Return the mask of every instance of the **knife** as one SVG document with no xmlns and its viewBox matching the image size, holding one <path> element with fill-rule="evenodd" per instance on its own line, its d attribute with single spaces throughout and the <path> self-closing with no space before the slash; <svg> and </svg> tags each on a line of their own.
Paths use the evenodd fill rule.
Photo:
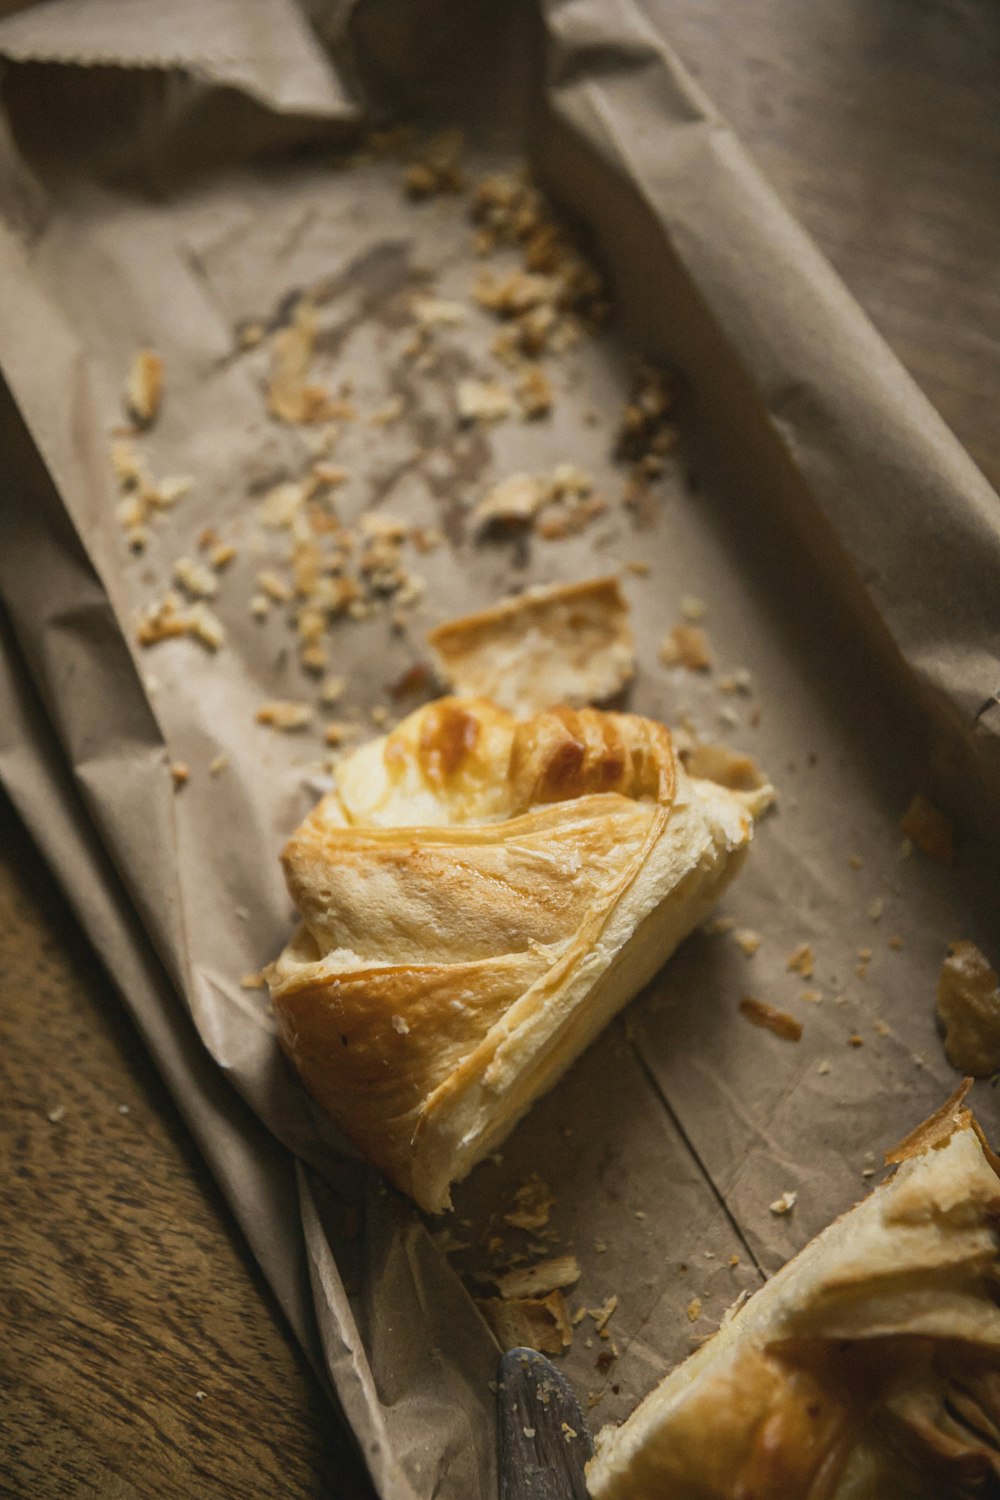
<svg viewBox="0 0 1000 1500">
<path fill-rule="evenodd" d="M 583 1469 L 593 1450 L 591 1434 L 577 1398 L 565 1377 L 543 1356 L 530 1348 L 520 1347 L 506 1352 L 501 1358 L 498 1389 L 500 1500 L 589 1500 Z"/>
</svg>

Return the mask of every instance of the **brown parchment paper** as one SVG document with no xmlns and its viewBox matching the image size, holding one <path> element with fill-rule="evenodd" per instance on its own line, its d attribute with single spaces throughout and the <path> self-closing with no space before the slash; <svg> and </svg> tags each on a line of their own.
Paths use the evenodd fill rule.
<svg viewBox="0 0 1000 1500">
<path fill-rule="evenodd" d="M 298 1335 L 328 1377 L 383 1497 L 493 1496 L 495 1346 L 459 1276 L 481 1269 L 476 1247 L 530 1171 L 554 1189 L 553 1248 L 574 1249 L 584 1271 L 573 1301 L 596 1307 L 616 1293 L 613 1364 L 585 1318 L 564 1365 L 597 1422 L 619 1418 L 730 1304 L 863 1192 L 882 1152 L 954 1086 L 933 1024 L 933 986 L 946 943 L 961 935 L 991 948 L 998 872 L 970 836 L 997 803 L 1000 504 L 636 6 L 567 0 L 544 8 L 426 4 L 293 6 L 54 0 L 0 21 L 5 113 L 0 148 L 1 589 L 4 611 L 0 776 L 63 882 L 197 1136 Z M 451 1234 L 472 1248 L 445 1256 L 420 1216 L 379 1182 L 310 1107 L 278 1053 L 264 999 L 238 982 L 276 954 L 291 923 L 276 851 L 324 785 L 319 732 L 282 738 L 253 722 L 262 699 L 310 697 L 280 617 L 255 622 L 246 609 L 262 553 L 253 497 L 303 464 L 303 433 L 271 423 L 262 403 L 267 351 L 236 352 L 234 332 L 246 319 L 276 320 L 304 288 L 320 309 L 317 373 L 332 387 L 349 378 L 361 419 L 345 426 L 334 459 L 351 474 L 337 504 L 346 520 L 368 509 L 448 530 L 449 546 L 413 561 L 428 589 L 401 634 L 382 616 L 335 627 L 331 668 L 349 679 L 345 703 L 365 714 L 422 654 L 426 627 L 521 585 L 623 569 L 640 645 L 632 707 L 746 747 L 769 769 L 781 798 L 724 910 L 764 939 L 751 959 L 726 935 L 696 937 L 457 1195 Z M 397 106 L 464 118 L 473 175 L 529 147 L 543 178 L 590 232 L 622 309 L 609 328 L 549 365 L 558 395 L 551 420 L 458 429 L 455 382 L 492 373 L 485 314 L 438 335 L 436 364 L 407 374 L 399 359 L 413 290 L 466 301 L 476 269 L 463 200 L 404 205 L 396 161 L 337 166 L 332 151 L 355 120 Z M 130 557 L 117 523 L 108 448 L 126 368 L 139 345 L 157 348 L 168 372 L 162 414 L 140 444 L 155 474 L 191 474 L 193 492 L 157 523 L 145 556 Z M 463 508 L 497 478 L 567 460 L 591 470 L 610 512 L 579 537 L 515 549 L 474 544 Z M 635 351 L 664 359 L 682 375 L 681 447 L 641 512 L 625 511 L 611 449 Z M 135 620 L 207 523 L 240 547 L 216 605 L 229 639 L 215 658 L 190 640 L 137 651 Z M 717 670 L 749 669 L 753 693 L 735 697 L 657 658 L 684 594 L 703 597 Z M 898 818 L 919 784 L 965 817 L 963 858 L 953 870 L 901 855 Z M 805 1025 L 796 1047 L 747 1025 L 736 1009 L 747 992 L 795 1013 Z M 813 978 L 787 971 L 787 957 L 804 942 L 816 952 Z M 396 395 L 404 415 L 382 428 L 365 418 Z M 192 773 L 179 794 L 167 768 L 180 759 Z M 780 1218 L 768 1206 L 791 1190 L 796 1208 Z"/>
</svg>

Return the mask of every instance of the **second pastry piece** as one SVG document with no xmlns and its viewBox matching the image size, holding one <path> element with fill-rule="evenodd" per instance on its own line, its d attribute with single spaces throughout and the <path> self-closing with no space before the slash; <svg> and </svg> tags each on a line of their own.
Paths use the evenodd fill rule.
<svg viewBox="0 0 1000 1500">
<path fill-rule="evenodd" d="M 286 877 L 303 922 L 270 973 L 270 985 L 282 1043 L 315 1098 L 393 1182 L 431 1212 L 449 1206 L 449 1186 L 497 1146 L 536 1097 L 547 1090 L 706 914 L 741 862 L 769 789 L 741 793 L 685 774 L 664 726 L 633 715 L 558 709 L 521 721 L 484 699 L 445 699 L 416 711 L 393 732 L 342 761 L 335 787 L 290 840 L 284 855 Z"/>
</svg>

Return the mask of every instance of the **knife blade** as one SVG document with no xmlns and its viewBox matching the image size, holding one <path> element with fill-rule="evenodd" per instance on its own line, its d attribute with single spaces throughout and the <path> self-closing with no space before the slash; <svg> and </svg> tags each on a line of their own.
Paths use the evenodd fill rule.
<svg viewBox="0 0 1000 1500">
<path fill-rule="evenodd" d="M 511 1349 L 501 1357 L 498 1389 L 500 1500 L 588 1500 L 584 1468 L 593 1451 L 591 1434 L 577 1398 L 565 1377 L 545 1357 L 528 1347 Z"/>
</svg>

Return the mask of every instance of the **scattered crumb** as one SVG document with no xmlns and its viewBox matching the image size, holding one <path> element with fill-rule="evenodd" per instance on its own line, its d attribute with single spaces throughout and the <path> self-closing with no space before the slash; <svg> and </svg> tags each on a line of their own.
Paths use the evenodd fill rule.
<svg viewBox="0 0 1000 1500">
<path fill-rule="evenodd" d="M 54 1124 L 60 1123 L 66 1115 L 66 1107 L 60 1104 L 47 1111 L 47 1119 Z"/>
<path fill-rule="evenodd" d="M 707 614 L 708 607 L 705 601 L 695 596 L 682 596 L 680 603 L 680 612 L 684 620 L 694 624 Z"/>
<path fill-rule="evenodd" d="M 705 671 L 711 667 L 711 659 L 706 631 L 697 626 L 680 624 L 673 627 L 660 649 L 660 660 L 665 665 L 681 665 L 690 671 Z"/>
<path fill-rule="evenodd" d="M 769 1205 L 770 1212 L 777 1216 L 784 1216 L 790 1214 L 797 1201 L 797 1191 L 787 1191 Z"/>
<path fill-rule="evenodd" d="M 298 298 L 290 323 L 276 332 L 272 342 L 271 369 L 267 392 L 267 410 L 278 420 L 289 425 L 302 425 L 328 421 L 332 417 L 352 417 L 355 413 L 349 402 L 333 399 L 325 386 L 309 382 L 308 377 L 318 326 L 316 310 L 308 296 Z"/>
<path fill-rule="evenodd" d="M 170 773 L 174 783 L 175 787 L 179 788 L 186 784 L 190 777 L 190 770 L 186 763 L 181 761 L 175 761 L 170 764 Z"/>
<path fill-rule="evenodd" d="M 214 777 L 217 776 L 230 765 L 230 759 L 227 753 L 220 753 L 209 763 L 209 774 Z"/>
<path fill-rule="evenodd" d="M 722 675 L 715 679 L 715 686 L 718 691 L 725 693 L 738 693 L 744 695 L 749 695 L 752 689 L 752 682 L 749 670 L 742 668 L 731 673 Z"/>
<path fill-rule="evenodd" d="M 369 420 L 375 426 L 389 426 L 402 415 L 405 405 L 403 398 L 396 394 L 370 413 Z M 341 476 L 346 477 L 343 471 L 339 469 L 337 482 L 342 482 Z"/>
<path fill-rule="evenodd" d="M 900 822 L 900 828 L 914 846 L 928 857 L 941 863 L 950 864 L 954 863 L 954 827 L 950 819 L 919 793 L 914 797 Z"/>
<path fill-rule="evenodd" d="M 740 1264 L 740 1256 L 734 1253 L 729 1257 L 728 1264 L 729 1268 L 737 1268 Z"/>
<path fill-rule="evenodd" d="M 689 1322 L 694 1323 L 701 1317 L 702 1311 L 702 1302 L 700 1298 L 695 1295 L 689 1303 L 686 1311 Z"/>
<path fill-rule="evenodd" d="M 207 565 L 184 556 L 176 561 L 174 568 L 174 577 L 176 581 L 189 596 L 196 599 L 206 599 L 214 597 L 218 589 L 219 582 L 215 572 Z"/>
<path fill-rule="evenodd" d="M 326 744 L 334 748 L 341 746 L 348 738 L 360 732 L 360 725 L 349 721 L 335 721 L 326 725 L 324 732 L 324 737 Z"/>
<path fill-rule="evenodd" d="M 745 996 L 739 1003 L 739 1011 L 753 1024 L 769 1030 L 782 1039 L 797 1042 L 802 1038 L 803 1024 L 793 1017 L 753 997 Z"/>
<path fill-rule="evenodd" d="M 391 1025 L 398 1035 L 408 1035 L 410 1029 L 408 1024 L 404 1017 L 394 1014 L 391 1018 Z"/>
<path fill-rule="evenodd" d="M 823 997 L 822 992 L 816 989 L 806 989 L 801 992 L 799 998 L 802 1002 L 818 1004 L 822 1002 Z"/>
<path fill-rule="evenodd" d="M 308 703 L 287 700 L 274 700 L 261 704 L 255 712 L 255 722 L 283 732 L 294 732 L 304 729 L 311 723 L 313 710 Z"/>
<path fill-rule="evenodd" d="M 277 574 L 269 570 L 263 570 L 258 573 L 256 581 L 259 589 L 266 599 L 275 603 L 286 603 L 292 598 L 292 591 L 290 585 Z"/>
<path fill-rule="evenodd" d="M 489 1324 L 503 1349 L 526 1346 L 547 1354 L 559 1354 L 572 1343 L 572 1330 L 562 1292 L 558 1289 L 539 1299 L 507 1299 L 496 1297 L 478 1300 L 478 1307 Z"/>
<path fill-rule="evenodd" d="M 822 1060 L 817 1067 L 817 1073 L 824 1076 L 830 1073 L 831 1069 L 831 1066 L 828 1060 Z"/>
<path fill-rule="evenodd" d="M 815 959 L 811 945 L 805 944 L 795 950 L 788 958 L 786 965 L 787 971 L 796 973 L 806 980 L 813 977 Z"/>
<path fill-rule="evenodd" d="M 163 375 L 163 364 L 159 356 L 147 349 L 136 352 L 126 384 L 124 400 L 127 414 L 137 427 L 146 428 L 153 423 L 158 413 L 162 397 Z"/>
<path fill-rule="evenodd" d="M 596 1333 L 602 1334 L 612 1316 L 618 1307 L 619 1299 L 617 1294 L 611 1294 L 605 1302 L 598 1308 L 587 1309 L 588 1314 L 593 1319 Z"/>
<path fill-rule="evenodd" d="M 513 398 L 510 391 L 499 382 L 468 379 L 459 380 L 456 390 L 456 403 L 459 420 L 464 423 L 500 421 L 510 416 L 513 409 Z"/>
<path fill-rule="evenodd" d="M 727 746 L 705 742 L 700 742 L 682 756 L 687 772 L 693 777 L 707 779 L 733 790 L 753 791 L 763 787 L 766 780 L 754 760 L 748 755 L 734 751 Z"/>
<path fill-rule="evenodd" d="M 466 306 L 462 303 L 430 297 L 414 297 L 410 304 L 410 314 L 418 324 L 425 325 L 437 324 L 451 326 L 458 325 L 466 321 L 468 314 Z"/>
<path fill-rule="evenodd" d="M 848 1045 L 855 1047 L 861 1047 L 863 1044 L 863 1039 L 859 1033 L 855 1032 L 848 1037 Z"/>
<path fill-rule="evenodd" d="M 891 1027 L 884 1020 L 880 1019 L 875 1022 L 874 1029 L 877 1034 L 883 1037 L 891 1036 L 892 1032 Z"/>
<path fill-rule="evenodd" d="M 550 380 L 541 367 L 535 364 L 529 364 L 524 369 L 516 382 L 515 393 L 525 419 L 536 420 L 550 414 L 553 403 L 553 392 Z"/>
<path fill-rule="evenodd" d="M 884 900 L 881 898 L 875 898 L 870 904 L 867 910 L 867 917 L 873 922 L 878 922 L 882 918 L 884 907 Z"/>
<path fill-rule="evenodd" d="M 737 928 L 732 932 L 733 939 L 747 957 L 753 957 L 762 944 L 762 936 L 754 930 L 749 928 Z"/>
<path fill-rule="evenodd" d="M 406 168 L 403 178 L 403 184 L 406 195 L 415 200 L 424 200 L 443 194 L 458 194 L 464 189 L 465 179 L 460 160 L 463 142 L 462 132 L 456 129 L 448 129 L 435 136 L 423 147 L 420 157 Z"/>
<path fill-rule="evenodd" d="M 651 565 L 647 562 L 640 560 L 629 560 L 625 565 L 629 572 L 637 576 L 643 577 L 648 576 L 651 571 Z"/>
<path fill-rule="evenodd" d="M 964 1073 L 977 1077 L 987 1077 L 1000 1069 L 1000 981 L 996 972 L 980 949 L 970 941 L 956 941 L 949 946 L 937 986 L 937 1013 L 945 1028 L 945 1049 L 950 1063 Z"/>
<path fill-rule="evenodd" d="M 205 604 L 200 602 L 185 608 L 176 594 L 168 593 L 160 603 L 149 606 L 140 616 L 137 634 L 138 643 L 145 648 L 169 639 L 189 635 L 213 652 L 218 650 L 225 642 L 225 634 L 221 623 Z"/>
<path fill-rule="evenodd" d="M 523 526 L 529 524 L 551 497 L 550 486 L 542 476 L 519 473 L 511 476 L 492 487 L 472 510 L 473 524 L 481 531 L 502 527 Z"/>
<path fill-rule="evenodd" d="M 541 1178 L 536 1174 L 532 1174 L 516 1189 L 512 1207 L 501 1216 L 506 1224 L 528 1230 L 543 1228 L 548 1222 L 551 1209 L 555 1202 L 555 1196 Z"/>
<path fill-rule="evenodd" d="M 903 949 L 904 945 L 904 939 L 899 935 L 894 933 L 888 940 L 887 946 L 894 951 L 899 951 Z"/>
<path fill-rule="evenodd" d="M 725 915 L 719 915 L 712 918 L 703 926 L 702 931 L 707 935 L 720 935 L 728 933 L 735 927 L 735 918 Z"/>
<path fill-rule="evenodd" d="M 501 1297 L 505 1299 L 518 1299 L 542 1295 L 557 1289 L 565 1289 L 575 1284 L 580 1278 L 580 1267 L 575 1255 L 566 1255 L 542 1260 L 528 1266 L 512 1270 L 497 1278 L 497 1287 Z"/>
</svg>

